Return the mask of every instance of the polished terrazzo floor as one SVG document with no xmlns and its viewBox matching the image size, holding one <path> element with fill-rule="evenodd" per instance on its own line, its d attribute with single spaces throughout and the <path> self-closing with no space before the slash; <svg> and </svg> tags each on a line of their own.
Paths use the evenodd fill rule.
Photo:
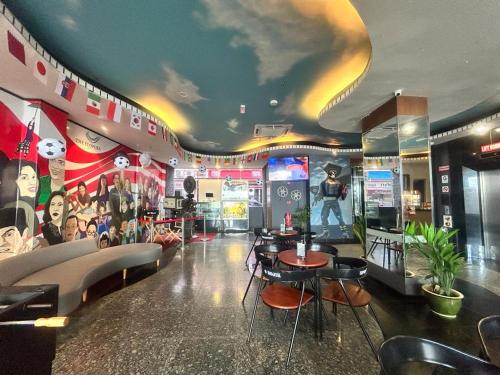
<svg viewBox="0 0 500 375">
<path fill-rule="evenodd" d="M 282 312 L 275 313 L 273 321 L 268 308 L 260 304 L 252 341 L 247 345 L 246 338 L 256 287 L 252 288 L 245 306 L 241 301 L 249 276 L 243 265 L 250 243 L 246 235 L 227 235 L 207 243 L 193 243 L 178 251 L 172 261 L 157 273 L 82 307 L 71 316 L 71 324 L 59 332 L 57 353 L 53 366 L 53 374 L 277 374 L 379 374 L 379 368 L 350 310 L 340 306 L 337 320 L 327 307 L 328 320 L 323 341 L 319 343 L 315 340 L 312 325 L 312 305 L 305 309 L 298 328 L 292 360 L 288 370 L 284 367 L 292 325 L 290 321 L 284 326 Z M 382 334 L 372 317 L 363 309 L 359 310 L 377 347 L 383 341 Z"/>
</svg>

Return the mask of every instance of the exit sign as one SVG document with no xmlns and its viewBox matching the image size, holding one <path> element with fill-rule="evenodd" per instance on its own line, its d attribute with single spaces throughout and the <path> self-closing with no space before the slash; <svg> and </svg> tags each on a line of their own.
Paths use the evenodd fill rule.
<svg viewBox="0 0 500 375">
<path fill-rule="evenodd" d="M 488 153 L 498 151 L 500 150 L 500 142 L 498 142 L 494 143 L 485 145 L 481 145 L 481 153 Z"/>
</svg>

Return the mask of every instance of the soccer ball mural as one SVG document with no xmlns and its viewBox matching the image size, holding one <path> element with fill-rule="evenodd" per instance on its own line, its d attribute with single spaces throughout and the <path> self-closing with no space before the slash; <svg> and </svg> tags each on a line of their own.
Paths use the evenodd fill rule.
<svg viewBox="0 0 500 375">
<path fill-rule="evenodd" d="M 225 179 L 226 182 L 231 183 L 232 181 L 232 177 L 230 176 L 226 176 Z"/>
<path fill-rule="evenodd" d="M 178 163 L 178 160 L 176 158 L 172 157 L 171 159 L 170 157 L 168 164 L 173 167 L 176 167 Z"/>
<path fill-rule="evenodd" d="M 65 143 L 59 140 L 50 138 L 46 138 L 37 143 L 37 151 L 40 156 L 47 159 L 54 159 L 62 156 L 66 153 L 66 148 Z"/>
<path fill-rule="evenodd" d="M 200 165 L 199 170 L 200 173 L 205 173 L 207 170 L 206 166 L 202 165 Z"/>
<path fill-rule="evenodd" d="M 140 155 L 139 160 L 143 168 L 144 167 L 148 167 L 151 163 L 151 155 L 147 153 L 144 153 Z"/>
<path fill-rule="evenodd" d="M 263 179 L 258 179 L 257 181 L 257 185 L 263 185 Z"/>
<path fill-rule="evenodd" d="M 130 166 L 130 162 L 128 158 L 124 153 L 119 153 L 121 154 L 117 154 L 114 160 L 114 165 L 119 169 L 125 169 L 129 167 Z"/>
</svg>

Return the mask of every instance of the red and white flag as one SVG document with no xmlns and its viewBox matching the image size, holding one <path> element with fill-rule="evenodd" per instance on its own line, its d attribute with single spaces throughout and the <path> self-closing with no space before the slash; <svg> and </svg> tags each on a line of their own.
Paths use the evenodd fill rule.
<svg viewBox="0 0 500 375">
<path fill-rule="evenodd" d="M 35 61 L 33 74 L 35 78 L 36 78 L 42 83 L 47 86 L 48 79 L 47 66 L 45 62 L 39 59 L 36 59 Z"/>
<path fill-rule="evenodd" d="M 120 105 L 112 101 L 109 101 L 107 110 L 106 117 L 108 120 L 113 121 L 119 124 L 121 120 L 122 108 Z"/>
<path fill-rule="evenodd" d="M 12 55 L 18 60 L 25 65 L 26 65 L 26 63 L 25 52 L 23 43 L 16 38 L 10 31 L 7 31 L 7 35 L 8 49 L 11 54 Z"/>
<path fill-rule="evenodd" d="M 151 135 L 156 136 L 157 132 L 157 125 L 154 121 L 150 120 L 149 119 L 148 126 L 148 133 Z"/>
<path fill-rule="evenodd" d="M 130 127 L 139 130 L 141 130 L 141 115 L 137 113 L 132 112 L 131 114 Z"/>
<path fill-rule="evenodd" d="M 168 141 L 168 137 L 167 132 L 164 126 L 161 126 L 162 136 L 164 142 L 167 142 Z"/>
</svg>

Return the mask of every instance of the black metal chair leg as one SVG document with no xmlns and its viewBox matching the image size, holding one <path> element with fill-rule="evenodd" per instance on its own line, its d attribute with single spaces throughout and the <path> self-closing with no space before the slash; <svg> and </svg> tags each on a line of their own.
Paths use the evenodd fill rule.
<svg viewBox="0 0 500 375">
<path fill-rule="evenodd" d="M 247 286 L 242 302 L 243 305 L 244 303 L 249 290 L 251 284 L 253 279 L 254 279 L 255 275 L 258 265 L 259 264 L 255 264 L 255 267 L 253 271 L 250 279 Z"/>
<path fill-rule="evenodd" d="M 376 360 L 378 361 L 377 352 L 360 318 L 356 310 L 352 304 L 351 300 L 343 284 L 342 280 L 338 280 L 339 283 L 348 302 L 350 307 L 354 314 L 359 325 L 362 330 L 365 337 L 371 348 Z"/>
<path fill-rule="evenodd" d="M 262 278 L 259 282 L 257 293 L 256 295 L 254 307 L 253 311 L 250 325 L 247 340 L 247 344 L 250 340 L 252 331 L 255 317 L 259 298 L 261 290 Z"/>
<path fill-rule="evenodd" d="M 286 325 L 287 320 L 289 312 L 289 310 L 285 310 L 285 315 L 283 324 Z"/>
<path fill-rule="evenodd" d="M 382 332 L 382 328 L 379 319 L 370 303 L 369 302 L 368 307 L 370 312 L 373 317 L 377 323 L 377 324 Z M 363 287 L 359 279 L 358 278 L 357 282 L 360 288 L 364 288 Z"/>
<path fill-rule="evenodd" d="M 256 243 L 259 237 L 257 236 L 256 236 L 253 244 L 250 250 L 247 255 L 245 262 L 245 266 L 247 270 L 248 268 L 248 260 L 251 254 L 254 249 L 254 248 L 256 245 Z"/>
<path fill-rule="evenodd" d="M 288 367 L 291 356 L 291 354 L 293 347 L 294 340 L 298 323 L 299 318 L 305 290 L 305 284 L 303 283 L 302 289 L 301 296 L 298 309 L 297 310 L 297 315 L 295 321 L 294 327 L 290 344 L 288 354 L 286 365 L 286 367 Z"/>
</svg>

